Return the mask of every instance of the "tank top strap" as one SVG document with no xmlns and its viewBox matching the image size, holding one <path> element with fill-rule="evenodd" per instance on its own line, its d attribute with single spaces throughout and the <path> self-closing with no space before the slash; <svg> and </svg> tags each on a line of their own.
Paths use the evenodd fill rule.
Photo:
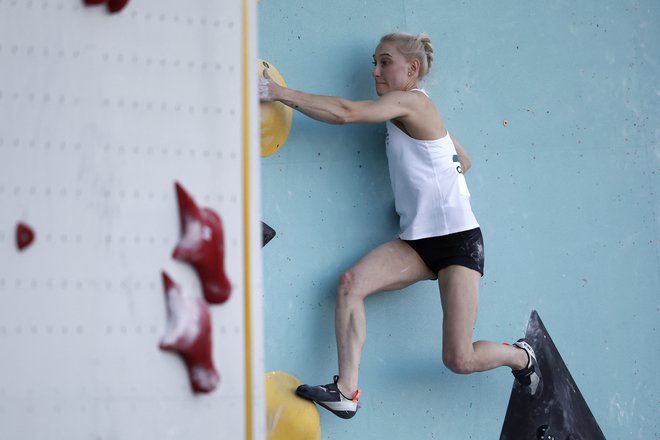
<svg viewBox="0 0 660 440">
<path fill-rule="evenodd" d="M 428 98 L 429 96 L 429 95 L 424 89 L 418 88 L 414 88 L 408 91 L 417 91 L 421 92 L 427 96 Z"/>
</svg>

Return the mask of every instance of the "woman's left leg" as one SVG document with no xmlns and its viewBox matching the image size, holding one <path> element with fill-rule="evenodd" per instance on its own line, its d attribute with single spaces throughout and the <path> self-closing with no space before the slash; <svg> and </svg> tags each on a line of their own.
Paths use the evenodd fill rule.
<svg viewBox="0 0 660 440">
<path fill-rule="evenodd" d="M 499 343 L 484 341 L 473 342 L 473 330 L 476 322 L 481 274 L 473 269 L 457 265 L 452 265 L 439 271 L 438 276 L 443 312 L 443 361 L 447 367 L 455 373 L 466 374 L 493 369 L 502 366 L 507 366 L 515 370 L 524 369 L 528 364 L 528 357 L 526 351 Z"/>
</svg>

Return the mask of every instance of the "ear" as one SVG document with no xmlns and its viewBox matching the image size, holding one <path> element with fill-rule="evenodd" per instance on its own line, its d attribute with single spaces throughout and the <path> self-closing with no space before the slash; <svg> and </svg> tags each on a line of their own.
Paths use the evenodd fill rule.
<svg viewBox="0 0 660 440">
<path fill-rule="evenodd" d="M 411 74 L 418 74 L 420 69 L 421 63 L 419 59 L 415 58 L 410 62 L 409 72 L 411 72 Z"/>
</svg>

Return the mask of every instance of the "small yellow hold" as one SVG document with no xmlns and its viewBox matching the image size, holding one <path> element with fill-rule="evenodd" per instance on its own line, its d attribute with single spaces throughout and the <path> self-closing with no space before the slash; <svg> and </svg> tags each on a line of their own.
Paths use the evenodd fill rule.
<svg viewBox="0 0 660 440">
<path fill-rule="evenodd" d="M 315 404 L 296 395 L 295 390 L 301 383 L 296 377 L 284 372 L 269 372 L 265 374 L 266 382 L 267 436 L 268 440 L 320 440 L 320 417 Z"/>
<path fill-rule="evenodd" d="M 269 156 L 277 152 L 285 143 L 289 135 L 292 124 L 292 109 L 289 107 L 279 102 L 270 102 L 268 103 L 261 103 L 260 108 L 261 156 L 264 157 Z M 259 77 L 263 77 L 263 72 L 267 67 L 270 77 L 278 84 L 286 88 L 286 83 L 275 66 L 266 61 L 258 59 Z"/>
</svg>

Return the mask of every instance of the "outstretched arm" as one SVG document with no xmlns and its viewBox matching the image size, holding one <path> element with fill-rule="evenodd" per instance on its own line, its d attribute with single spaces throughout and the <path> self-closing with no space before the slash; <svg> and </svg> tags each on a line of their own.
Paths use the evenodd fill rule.
<svg viewBox="0 0 660 440">
<path fill-rule="evenodd" d="M 406 117 L 411 114 L 416 96 L 403 92 L 391 92 L 376 100 L 368 101 L 353 101 L 333 96 L 314 95 L 280 86 L 271 79 L 266 68 L 259 84 L 259 96 L 261 101 L 278 101 L 314 119 L 331 124 L 342 124 L 364 122 L 382 122 L 392 119 Z"/>
</svg>

